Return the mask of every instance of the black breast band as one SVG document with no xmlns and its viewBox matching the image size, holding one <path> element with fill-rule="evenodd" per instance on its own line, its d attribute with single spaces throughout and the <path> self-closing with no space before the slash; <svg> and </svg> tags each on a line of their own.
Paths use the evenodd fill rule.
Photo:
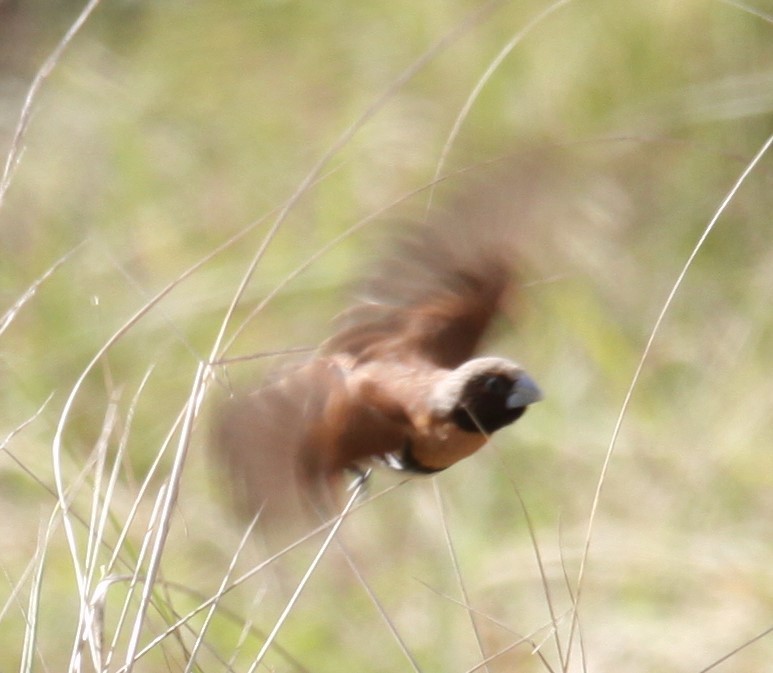
<svg viewBox="0 0 773 673">
<path fill-rule="evenodd" d="M 410 439 L 406 439 L 401 458 L 402 469 L 413 472 L 423 474 L 431 474 L 441 471 L 446 468 L 434 468 L 423 465 L 418 461 L 413 452 L 413 444 Z"/>
</svg>

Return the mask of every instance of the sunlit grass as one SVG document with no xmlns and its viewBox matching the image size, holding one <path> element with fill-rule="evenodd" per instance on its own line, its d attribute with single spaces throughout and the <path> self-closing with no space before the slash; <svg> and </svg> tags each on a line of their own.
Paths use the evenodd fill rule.
<svg viewBox="0 0 773 673">
<path fill-rule="evenodd" d="M 733 650 L 773 627 L 770 516 L 773 506 L 773 424 L 769 414 L 773 277 L 771 155 L 764 154 L 722 211 L 723 201 L 772 132 L 773 20 L 761 2 L 495 2 L 482 14 L 478 3 L 269 3 L 100 5 L 65 51 L 38 92 L 0 215 L 0 442 L 0 563 L 8 589 L 0 603 L 0 669 L 92 670 L 91 653 L 116 672 L 138 651 L 137 670 L 249 670 L 266 649 L 263 670 L 701 671 L 729 654 L 714 670 L 764 670 L 773 655 L 773 638 L 765 636 L 736 654 Z M 209 402 L 235 381 L 264 373 L 277 357 L 198 368 L 209 360 L 312 346 L 328 335 L 332 317 L 347 304 L 347 283 L 372 260 L 374 233 L 422 212 L 430 196 L 440 206 L 454 187 L 506 155 L 516 161 L 537 149 L 568 178 L 540 183 L 521 223 L 523 296 L 497 328 L 487 349 L 520 359 L 539 380 L 548 398 L 479 454 L 437 477 L 401 483 L 393 474 L 374 473 L 366 501 L 345 521 L 281 625 L 278 619 L 324 540 L 324 531 L 268 564 L 262 539 L 244 536 L 207 449 Z M 76 18 L 22 4 L 6 25 L 43 25 L 36 45 L 21 40 L 15 63 L 0 73 L 7 86 L 0 131 L 7 150 L 17 124 L 23 88 Z M 614 428 L 646 343 L 689 255 L 714 216 L 717 220 L 672 298 L 633 391 L 600 496 L 575 623 L 573 609 L 594 494 Z M 255 268 L 219 341 L 228 307 L 252 262 Z M 485 81 L 484 72 L 526 26 L 531 27 Z"/>
</svg>

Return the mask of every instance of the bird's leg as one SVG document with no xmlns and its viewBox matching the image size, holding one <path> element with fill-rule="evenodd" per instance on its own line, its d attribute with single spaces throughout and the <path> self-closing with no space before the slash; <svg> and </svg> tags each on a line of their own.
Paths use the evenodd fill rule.
<svg viewBox="0 0 773 673">
<path fill-rule="evenodd" d="M 412 469 L 405 457 L 412 455 L 413 443 L 410 437 L 405 437 L 402 447 L 399 451 L 391 451 L 378 457 L 387 467 L 397 471 L 403 471 Z"/>
<path fill-rule="evenodd" d="M 348 486 L 345 491 L 350 492 L 362 486 L 364 493 L 364 489 L 367 485 L 367 482 L 372 472 L 372 468 L 363 469 L 363 468 L 357 465 L 353 465 L 346 468 L 349 472 L 353 473 L 354 478 Z"/>
</svg>

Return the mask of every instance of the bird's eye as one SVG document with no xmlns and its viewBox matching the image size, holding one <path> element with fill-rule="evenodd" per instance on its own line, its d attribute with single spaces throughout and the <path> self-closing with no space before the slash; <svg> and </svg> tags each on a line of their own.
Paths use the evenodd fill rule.
<svg viewBox="0 0 773 673">
<path fill-rule="evenodd" d="M 490 376 L 485 379 L 484 384 L 484 390 L 489 393 L 496 395 L 502 395 L 508 393 L 511 387 L 511 382 L 503 376 Z"/>
</svg>

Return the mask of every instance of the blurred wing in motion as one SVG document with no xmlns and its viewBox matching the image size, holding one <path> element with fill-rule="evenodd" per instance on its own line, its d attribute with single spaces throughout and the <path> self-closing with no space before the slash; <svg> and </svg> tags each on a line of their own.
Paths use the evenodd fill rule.
<svg viewBox="0 0 773 673">
<path fill-rule="evenodd" d="M 459 202 L 453 211 L 437 214 L 426 224 L 402 228 L 383 261 L 374 263 L 375 268 L 359 293 L 362 300 L 342 315 L 338 332 L 322 346 L 324 353 L 348 353 L 359 363 L 381 359 L 415 360 L 420 358 L 438 367 L 453 368 L 472 357 L 509 289 L 513 288 L 513 269 L 517 265 L 512 206 L 507 204 L 508 194 L 488 188 L 474 198 Z"/>
<path fill-rule="evenodd" d="M 236 502 L 244 515 L 251 518 L 260 509 L 262 519 L 269 526 L 299 524 L 308 529 L 308 523 L 319 523 L 337 512 L 343 503 L 339 501 L 345 470 L 353 470 L 352 479 L 364 461 L 375 455 L 382 455 L 401 447 L 411 426 L 411 421 L 401 404 L 340 364 L 337 358 L 318 357 L 251 392 L 235 394 L 224 402 L 216 414 L 217 424 L 214 442 L 219 452 L 220 462 L 225 464 Z"/>
<path fill-rule="evenodd" d="M 236 502 L 244 515 L 251 518 L 260 509 L 262 520 L 274 525 L 279 521 L 305 521 L 313 511 L 322 489 L 321 479 L 322 467 L 313 464 L 316 453 L 309 448 L 315 443 L 319 447 L 325 440 L 324 433 L 319 433 L 327 404 L 340 386 L 339 373 L 325 361 L 313 361 L 304 366 L 296 368 L 253 391 L 237 393 L 223 402 L 217 412 L 214 442 L 225 465 Z"/>
</svg>

